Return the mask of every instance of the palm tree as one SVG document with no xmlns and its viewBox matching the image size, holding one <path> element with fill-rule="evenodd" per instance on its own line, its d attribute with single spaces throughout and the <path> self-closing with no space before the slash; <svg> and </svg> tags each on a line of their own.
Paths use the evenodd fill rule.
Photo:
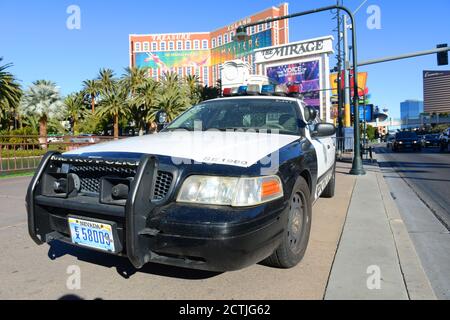
<svg viewBox="0 0 450 320">
<path fill-rule="evenodd" d="M 123 86 L 133 95 L 137 88 L 145 84 L 147 76 L 147 74 L 146 70 L 141 68 L 135 67 L 127 67 L 120 81 Z"/>
<path fill-rule="evenodd" d="M 93 115 L 95 113 L 95 109 L 96 99 L 99 94 L 100 88 L 100 84 L 98 80 L 87 80 L 83 81 L 83 90 L 84 94 L 90 98 L 91 102 L 91 109 Z"/>
<path fill-rule="evenodd" d="M 164 89 L 165 90 L 174 90 L 179 89 L 180 85 L 181 87 L 180 79 L 178 75 L 178 74 L 171 72 L 165 72 L 162 77 L 161 82 L 162 86 Z"/>
<path fill-rule="evenodd" d="M 184 80 L 189 90 L 190 101 L 191 105 L 193 105 L 198 104 L 201 100 L 201 92 L 202 88 L 200 85 L 200 81 L 198 76 L 194 75 L 188 75 Z"/>
<path fill-rule="evenodd" d="M 100 106 L 97 111 L 97 115 L 100 117 L 107 116 L 112 116 L 114 121 L 114 138 L 118 140 L 119 134 L 119 117 L 129 114 L 129 107 L 126 90 L 125 90 L 117 84 L 114 84 L 110 89 L 102 93 L 102 98 L 100 102 Z"/>
<path fill-rule="evenodd" d="M 167 115 L 167 119 L 169 122 L 171 121 L 190 106 L 188 99 L 186 95 L 182 93 L 182 89 L 177 91 L 165 91 L 160 94 L 158 98 L 158 105 Z M 156 110 L 151 115 L 154 119 L 155 113 L 156 115 Z"/>
<path fill-rule="evenodd" d="M 69 95 L 64 99 L 65 113 L 65 118 L 71 119 L 73 132 L 74 135 L 78 135 L 78 125 L 80 118 L 84 115 L 83 92 L 78 92 Z"/>
<path fill-rule="evenodd" d="M 145 83 L 137 88 L 135 96 L 131 100 L 131 104 L 138 107 L 140 111 L 142 117 L 148 125 L 150 127 L 154 119 L 153 115 L 157 110 L 159 103 L 159 94 L 160 84 L 152 79 L 146 79 Z M 139 125 L 140 135 L 143 131 L 144 123 L 141 122 Z"/>
<path fill-rule="evenodd" d="M 171 121 L 182 112 L 187 109 L 190 105 L 189 89 L 186 83 L 181 82 L 177 74 L 175 73 L 164 73 L 161 83 L 161 88 L 160 93 L 158 96 L 158 105 L 162 111 L 163 109 L 167 115 L 167 120 Z M 151 115 L 152 118 L 156 114 L 156 110 Z"/>
<path fill-rule="evenodd" d="M 110 69 L 104 68 L 99 70 L 99 74 L 97 79 L 99 83 L 99 89 L 101 93 L 104 93 L 112 90 L 114 86 L 116 81 L 114 77 L 114 71 Z"/>
<path fill-rule="evenodd" d="M 125 72 L 120 80 L 120 84 L 128 93 L 131 102 L 130 106 L 133 119 L 136 125 L 139 129 L 139 135 L 143 135 L 144 131 L 144 123 L 145 111 L 141 104 L 139 104 L 137 99 L 138 93 L 139 88 L 145 85 L 147 80 L 147 74 L 146 70 L 141 68 L 135 67 L 125 67 Z"/>
<path fill-rule="evenodd" d="M 39 119 L 39 129 L 40 141 L 42 144 L 46 144 L 47 128 L 47 122 L 49 117 L 54 117 L 59 115 L 60 109 L 63 104 L 60 95 L 59 90 L 53 82 L 45 80 L 38 80 L 33 83 L 25 93 L 21 101 L 21 107 L 24 112 L 29 115 L 36 115 Z"/>
<path fill-rule="evenodd" d="M 11 64 L 7 64 L 3 65 L 0 65 L 0 120 L 6 119 L 8 113 L 12 113 L 16 114 L 20 101 L 22 95 L 22 91 L 17 81 L 14 76 L 10 73 L 5 70 L 12 66 Z M 0 56 L 0 63 L 3 59 Z"/>
</svg>

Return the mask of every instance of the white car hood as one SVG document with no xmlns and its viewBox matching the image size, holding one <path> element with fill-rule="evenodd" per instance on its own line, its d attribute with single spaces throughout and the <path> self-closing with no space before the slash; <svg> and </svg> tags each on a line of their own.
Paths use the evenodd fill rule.
<svg viewBox="0 0 450 320">
<path fill-rule="evenodd" d="M 180 159 L 188 159 L 203 163 L 209 163 L 230 165 L 242 167 L 249 167 L 267 156 L 277 153 L 279 149 L 300 138 L 293 135 L 272 134 L 249 132 L 236 132 L 200 131 L 191 132 L 185 131 L 173 131 L 123 139 L 111 142 L 102 143 L 82 148 L 65 153 L 67 155 L 79 155 L 85 153 L 120 152 L 140 153 L 174 157 L 173 162 L 180 163 Z"/>
</svg>

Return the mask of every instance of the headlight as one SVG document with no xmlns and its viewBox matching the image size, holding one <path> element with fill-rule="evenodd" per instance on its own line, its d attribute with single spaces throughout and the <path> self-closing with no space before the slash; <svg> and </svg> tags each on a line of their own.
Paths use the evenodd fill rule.
<svg viewBox="0 0 450 320">
<path fill-rule="evenodd" d="M 399 144 L 403 144 L 403 142 L 401 141 L 399 141 Z"/>
<path fill-rule="evenodd" d="M 251 206 L 267 202 L 279 198 L 283 196 L 283 192 L 281 180 L 278 176 L 273 176 L 245 178 L 224 177 L 214 176 L 190 176 L 184 182 L 178 194 L 177 202 L 195 203 L 204 204 L 233 206 L 237 207 L 242 206 Z"/>
</svg>

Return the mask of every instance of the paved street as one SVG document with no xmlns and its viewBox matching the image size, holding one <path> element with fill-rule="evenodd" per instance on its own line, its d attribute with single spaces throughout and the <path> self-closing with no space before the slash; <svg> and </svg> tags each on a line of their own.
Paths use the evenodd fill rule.
<svg viewBox="0 0 450 320">
<path fill-rule="evenodd" d="M 450 218 L 450 193 L 449 189 L 450 175 L 450 153 L 440 154 L 437 149 L 425 149 L 420 153 L 405 152 L 401 153 L 394 153 L 383 147 L 377 147 L 377 157 L 390 192 L 396 203 L 420 258 L 437 297 L 441 299 L 450 299 L 450 234 L 448 229 Z"/>
<path fill-rule="evenodd" d="M 425 148 L 419 153 L 415 153 L 410 151 L 394 153 L 389 149 L 383 147 L 376 150 L 383 155 L 385 161 L 380 164 L 384 168 L 392 167 L 412 188 L 418 195 L 437 216 L 442 221 L 449 227 L 450 223 L 450 153 L 440 153 L 438 148 Z"/>
<path fill-rule="evenodd" d="M 107 299 L 323 299 L 351 197 L 355 178 L 346 174 L 348 170 L 348 164 L 338 164 L 337 196 L 333 199 L 320 199 L 314 208 L 312 231 L 310 243 L 304 260 L 295 268 L 288 270 L 275 269 L 260 265 L 255 265 L 243 270 L 219 274 L 189 270 L 153 264 L 149 264 L 139 271 L 133 269 L 127 259 L 94 252 L 58 243 L 51 245 L 37 246 L 28 236 L 25 216 L 24 197 L 29 178 L 0 179 L 0 241 L 5 244 L 1 254 L 0 263 L 0 299 L 58 299 L 66 295 L 74 295 L 86 299 L 102 298 Z M 81 290 L 67 290 L 66 283 L 68 278 L 67 269 L 71 264 L 81 267 Z"/>
</svg>

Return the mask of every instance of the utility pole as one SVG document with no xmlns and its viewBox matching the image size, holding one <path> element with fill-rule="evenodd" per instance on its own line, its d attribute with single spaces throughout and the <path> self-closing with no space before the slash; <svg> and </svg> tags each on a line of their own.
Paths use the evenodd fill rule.
<svg viewBox="0 0 450 320">
<path fill-rule="evenodd" d="M 349 54 L 348 35 L 347 31 L 350 26 L 347 23 L 347 17 L 345 14 L 343 17 L 343 22 L 344 28 L 343 26 L 344 58 L 344 127 L 351 127 L 351 122 L 350 101 L 351 97 L 350 90 L 351 90 L 350 85 L 350 74 L 349 70 L 350 66 L 349 58 L 350 56 Z"/>
<path fill-rule="evenodd" d="M 341 10 L 337 9 L 337 19 L 338 47 L 338 51 L 337 58 L 338 62 L 337 69 L 337 83 L 338 105 L 338 130 L 337 135 L 339 140 L 338 147 L 338 153 L 342 152 L 344 143 L 342 138 L 344 137 L 343 130 L 343 96 L 341 88 L 342 80 L 343 82 L 342 75 L 343 66 L 342 63 L 342 50 L 341 46 L 342 38 L 341 25 L 342 27 L 341 20 L 342 16 L 341 15 Z M 340 0 L 337 0 L 337 5 L 339 6 L 341 5 Z M 345 70 L 345 64 L 344 67 Z"/>
</svg>

